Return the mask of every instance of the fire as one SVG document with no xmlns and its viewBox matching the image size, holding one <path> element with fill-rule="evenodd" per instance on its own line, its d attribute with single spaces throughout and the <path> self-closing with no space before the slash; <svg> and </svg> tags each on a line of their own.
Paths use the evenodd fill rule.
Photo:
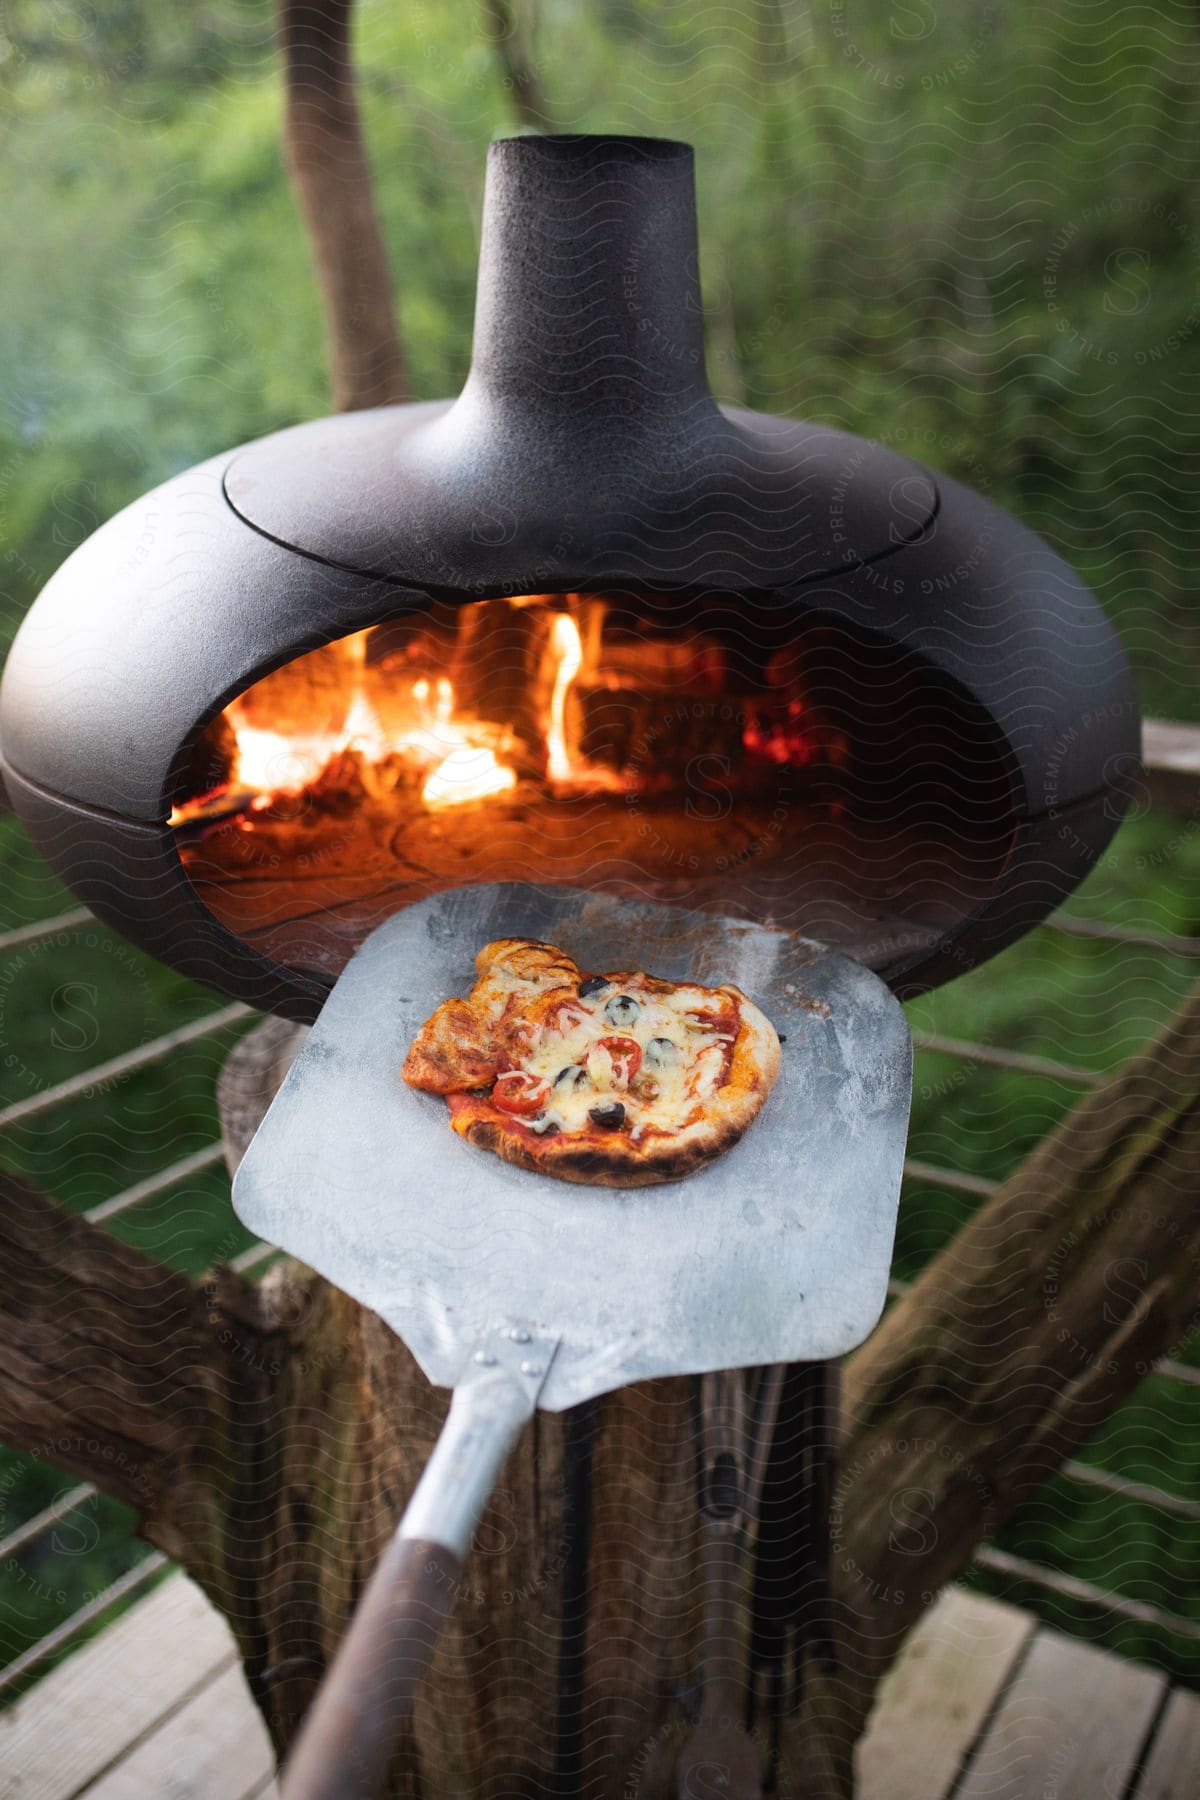
<svg viewBox="0 0 1200 1800">
<path fill-rule="evenodd" d="M 329 759 L 330 751 L 328 734 L 313 734 L 309 736 L 289 736 L 243 723 L 236 728 L 237 752 L 235 779 L 238 786 L 248 790 L 298 792 L 315 780 Z"/>
<path fill-rule="evenodd" d="M 455 698 L 451 681 L 441 676 L 432 687 L 428 679 L 422 678 L 413 684 L 413 699 L 427 712 L 422 724 L 401 736 L 396 747 L 401 750 L 413 750 L 436 765 L 424 783 L 421 798 L 430 807 L 461 804 L 511 789 L 516 783 L 516 772 L 498 761 L 493 747 L 472 740 L 470 729 L 453 718 Z"/>
<path fill-rule="evenodd" d="M 364 791 L 383 798 L 399 783 L 424 779 L 420 797 L 429 808 L 459 805 L 513 789 L 518 775 L 496 754 L 511 743 L 511 733 L 487 721 L 455 717 L 456 697 L 451 679 L 419 677 L 408 684 L 408 707 L 403 706 L 403 676 L 396 685 L 400 723 L 388 730 L 366 690 L 366 633 L 357 633 L 339 649 L 353 673 L 344 716 L 338 729 L 280 732 L 253 722 L 241 700 L 234 700 L 222 717 L 233 739 L 232 765 L 227 780 L 211 793 L 174 810 L 171 824 L 248 804 L 253 813 L 269 808 L 277 798 L 299 795 L 314 786 L 339 760 L 351 755 Z"/>
<path fill-rule="evenodd" d="M 582 753 L 567 720 L 571 690 L 585 667 L 585 645 L 574 613 L 547 610 L 540 640 L 540 671 L 529 670 L 535 703 L 518 723 L 461 715 L 452 678 L 388 664 L 368 664 L 369 629 L 312 653 L 308 706 L 300 658 L 295 684 L 282 686 L 277 725 L 263 684 L 231 702 L 213 729 L 210 786 L 172 812 L 171 824 L 236 815 L 269 814 L 281 800 L 312 794 L 320 807 L 338 792 L 354 792 L 389 806 L 401 791 L 432 810 L 482 801 L 512 791 L 522 779 L 545 778 L 556 787 L 621 793 L 638 779 Z"/>
<path fill-rule="evenodd" d="M 484 747 L 464 745 L 445 758 L 427 779 L 422 790 L 422 798 L 429 807 L 457 804 L 479 799 L 511 789 L 516 783 L 516 775 L 512 769 L 498 762 L 493 751 Z"/>
<path fill-rule="evenodd" d="M 574 771 L 566 740 L 565 712 L 567 695 L 583 664 L 583 648 L 579 632 L 574 620 L 567 614 L 560 614 L 556 617 L 551 637 L 551 647 L 558 659 L 550 705 L 546 738 L 548 757 L 547 768 L 550 778 L 561 781 L 569 780 Z"/>
</svg>

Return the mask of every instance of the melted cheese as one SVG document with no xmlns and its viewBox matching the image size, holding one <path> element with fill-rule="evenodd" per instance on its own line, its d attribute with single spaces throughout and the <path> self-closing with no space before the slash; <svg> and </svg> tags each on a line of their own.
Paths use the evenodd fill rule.
<svg viewBox="0 0 1200 1800">
<path fill-rule="evenodd" d="M 524 1123 L 540 1134 L 553 1125 L 564 1133 L 588 1128 L 591 1107 L 618 1099 L 627 1109 L 623 1131 L 637 1142 L 649 1128 L 674 1133 L 695 1120 L 717 1092 L 731 1038 L 688 1016 L 697 1010 L 712 1009 L 711 992 L 687 985 L 668 995 L 648 994 L 631 981 L 625 988 L 612 988 L 577 1004 L 584 1017 L 578 1022 L 568 1020 L 565 1029 L 541 1028 L 520 1066 L 552 1083 L 563 1069 L 586 1064 L 587 1078 L 578 1088 L 567 1083 L 553 1091 L 542 1116 Z M 645 1099 L 619 1080 L 611 1055 L 597 1041 L 607 1035 L 631 1038 L 643 1049 L 643 1064 L 640 1073 L 658 1084 L 657 1096 Z M 616 994 L 627 991 L 641 1003 L 638 1018 L 628 1026 L 613 1025 L 604 1017 L 604 1008 Z M 649 1068 L 645 1061 L 646 1048 L 653 1038 L 665 1038 L 678 1048 L 679 1059 L 661 1068 Z"/>
</svg>

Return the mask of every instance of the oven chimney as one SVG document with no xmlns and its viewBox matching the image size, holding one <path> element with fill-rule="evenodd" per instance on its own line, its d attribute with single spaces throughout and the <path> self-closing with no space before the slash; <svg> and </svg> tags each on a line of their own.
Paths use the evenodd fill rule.
<svg viewBox="0 0 1200 1800">
<path fill-rule="evenodd" d="M 471 372 L 460 403 L 604 422 L 637 421 L 651 415 L 703 410 L 720 419 L 705 376 L 692 147 L 678 142 L 634 137 L 547 136 L 505 139 L 492 144 L 488 158 Z"/>
</svg>

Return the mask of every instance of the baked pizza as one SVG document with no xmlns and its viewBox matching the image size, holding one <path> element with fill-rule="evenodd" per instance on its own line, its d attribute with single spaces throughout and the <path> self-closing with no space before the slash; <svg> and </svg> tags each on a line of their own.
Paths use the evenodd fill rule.
<svg viewBox="0 0 1200 1800">
<path fill-rule="evenodd" d="M 780 1042 L 768 1019 L 737 987 L 668 982 L 637 971 L 586 975 L 564 951 L 541 941 L 509 938 L 490 943 L 476 956 L 477 980 L 469 996 L 444 1001 L 421 1028 L 406 1057 L 402 1076 L 410 1086 L 447 1098 L 452 1128 L 469 1141 L 523 1167 L 579 1183 L 636 1187 L 685 1177 L 736 1143 L 759 1112 L 780 1070 Z"/>
</svg>

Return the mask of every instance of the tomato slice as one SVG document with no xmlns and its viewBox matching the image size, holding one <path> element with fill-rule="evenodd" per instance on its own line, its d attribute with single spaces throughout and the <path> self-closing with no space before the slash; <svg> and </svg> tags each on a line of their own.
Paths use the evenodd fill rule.
<svg viewBox="0 0 1200 1800">
<path fill-rule="evenodd" d="M 642 1063 L 642 1049 L 636 1041 L 626 1036 L 614 1035 L 600 1038 L 597 1045 L 608 1051 L 613 1063 L 613 1084 L 618 1087 L 627 1087 L 638 1073 Z"/>
<path fill-rule="evenodd" d="M 689 1011 L 686 1015 L 686 1023 L 691 1026 L 708 1031 L 730 1032 L 733 1027 L 733 1015 L 727 1011 L 715 1011 L 706 1009 Z"/>
<path fill-rule="evenodd" d="M 543 1022 L 546 1029 L 560 1031 L 564 1036 L 574 1029 L 592 1020 L 592 1016 L 573 996 L 560 999 L 547 1008 Z"/>
<path fill-rule="evenodd" d="M 550 1082 L 524 1071 L 508 1071 L 497 1076 L 492 1092 L 492 1100 L 501 1111 L 517 1116 L 533 1116 L 541 1111 L 550 1094 Z"/>
</svg>

